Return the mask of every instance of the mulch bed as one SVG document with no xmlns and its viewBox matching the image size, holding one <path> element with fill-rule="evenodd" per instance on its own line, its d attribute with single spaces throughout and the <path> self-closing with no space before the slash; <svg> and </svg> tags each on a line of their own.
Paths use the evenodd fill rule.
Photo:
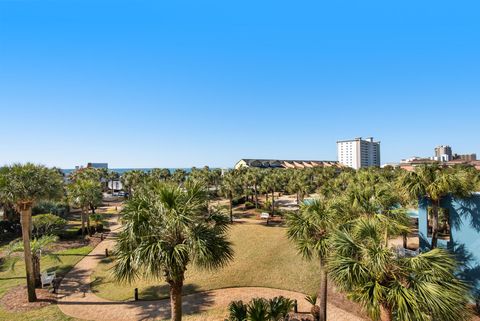
<svg viewBox="0 0 480 321">
<path fill-rule="evenodd" d="M 30 303 L 28 302 L 26 286 L 18 286 L 9 290 L 0 300 L 0 304 L 6 311 L 11 312 L 25 312 L 42 308 L 56 303 L 56 294 L 50 293 L 48 289 L 36 289 L 36 292 L 38 301 Z"/>
</svg>

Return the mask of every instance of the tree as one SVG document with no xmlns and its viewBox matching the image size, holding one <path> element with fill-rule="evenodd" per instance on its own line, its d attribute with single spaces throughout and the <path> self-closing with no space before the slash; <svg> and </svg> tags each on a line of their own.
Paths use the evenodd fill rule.
<svg viewBox="0 0 480 321">
<path fill-rule="evenodd" d="M 319 293 L 320 305 L 320 321 L 326 321 L 327 303 L 327 262 L 329 254 L 331 236 L 338 223 L 338 217 L 333 209 L 334 207 L 324 199 L 316 199 L 311 202 L 301 205 L 299 213 L 290 213 L 286 218 L 288 230 L 286 235 L 296 244 L 298 252 L 305 258 L 309 260 L 314 258 L 319 260 L 321 277 Z"/>
<path fill-rule="evenodd" d="M 348 228 L 337 231 L 332 237 L 331 241 L 334 252 L 328 262 L 329 275 L 333 282 L 353 300 L 360 303 L 374 321 L 380 320 L 385 321 L 407 321 L 412 320 L 427 321 L 436 320 L 453 321 L 468 320 L 468 313 L 469 291 L 467 285 L 455 276 L 457 265 L 455 260 L 446 250 L 436 249 L 419 255 L 415 257 L 401 257 L 383 242 L 384 226 L 376 217 L 362 217 L 349 224 Z"/>
<path fill-rule="evenodd" d="M 45 235 L 38 238 L 32 239 L 30 243 L 30 249 L 33 262 L 33 267 L 35 283 L 36 288 L 41 286 L 41 268 L 40 264 L 41 260 L 41 257 L 47 255 L 55 260 L 61 262 L 60 257 L 51 251 L 51 245 L 57 241 L 59 237 L 52 235 Z M 15 263 L 18 261 L 19 257 L 13 257 L 11 254 L 25 251 L 23 242 L 19 241 L 14 241 L 9 245 L 8 250 L 8 256 L 12 258 L 12 262 L 11 266 L 12 270 L 15 266 Z"/>
<path fill-rule="evenodd" d="M 144 181 L 147 176 L 144 171 L 138 170 L 131 170 L 133 171 L 128 171 L 122 174 L 121 178 L 120 178 L 124 189 L 126 189 L 129 198 L 133 193 L 134 193 L 136 188 Z"/>
<path fill-rule="evenodd" d="M 437 165 L 423 165 L 410 172 L 406 172 L 398 179 L 398 188 L 412 199 L 417 201 L 421 198 L 427 199 L 430 203 L 432 207 L 432 236 L 431 247 L 432 249 L 437 247 L 439 224 L 439 210 L 441 206 L 441 201 L 446 197 L 450 195 L 461 197 L 466 197 L 474 190 L 474 186 L 469 174 L 461 169 L 452 169 L 441 167 Z"/>
<path fill-rule="evenodd" d="M 123 230 L 119 233 L 118 240 L 114 253 L 115 257 L 113 272 L 116 279 L 122 282 L 130 282 L 142 276 L 163 279 L 170 285 L 171 317 L 174 321 L 182 320 L 182 292 L 187 266 L 191 264 L 202 268 L 215 269 L 224 266 L 233 258 L 233 250 L 230 243 L 227 239 L 228 220 L 225 216 L 217 214 L 208 214 L 206 208 L 206 191 L 202 186 L 196 183 L 186 183 L 185 188 L 169 183 L 151 183 L 145 186 L 127 201 L 122 211 L 124 226 Z"/>
<path fill-rule="evenodd" d="M 25 164 L 14 164 L 1 171 L 0 180 L 0 199 L 4 202 L 9 202 L 15 205 L 16 209 L 20 212 L 22 229 L 22 234 L 27 281 L 28 301 L 32 302 L 36 301 L 35 284 L 35 274 L 30 243 L 32 227 L 32 208 L 37 201 L 48 199 L 57 199 L 61 197 L 63 193 L 63 178 L 57 169 L 51 169 L 44 166 L 29 163 Z"/>
<path fill-rule="evenodd" d="M 187 173 L 185 170 L 180 168 L 175 170 L 172 176 L 172 180 L 175 182 L 176 182 L 181 185 L 182 184 L 184 183 L 186 179 L 188 174 Z"/>
<path fill-rule="evenodd" d="M 69 197 L 71 204 L 81 209 L 82 235 L 85 235 L 85 222 L 87 225 L 87 229 L 88 233 L 91 233 L 90 228 L 90 215 L 88 211 L 91 210 L 92 214 L 95 214 L 95 208 L 102 204 L 102 191 L 101 182 L 90 179 L 79 179 L 68 186 L 68 191 Z"/>
<path fill-rule="evenodd" d="M 241 178 L 239 174 L 239 171 L 234 169 L 224 174 L 222 182 L 221 189 L 223 195 L 228 198 L 229 202 L 229 209 L 230 221 L 233 222 L 233 198 L 241 194 L 242 190 L 242 185 Z"/>
<path fill-rule="evenodd" d="M 277 192 L 282 186 L 282 179 L 280 175 L 274 170 L 271 170 L 265 177 L 262 184 L 263 186 L 263 190 L 267 192 L 271 192 L 272 199 L 271 204 L 272 202 L 272 216 L 276 215 L 275 214 L 275 192 Z"/>
</svg>

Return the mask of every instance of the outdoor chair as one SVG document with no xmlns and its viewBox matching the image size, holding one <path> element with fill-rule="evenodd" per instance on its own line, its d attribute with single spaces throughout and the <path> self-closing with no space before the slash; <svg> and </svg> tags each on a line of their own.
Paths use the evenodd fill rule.
<svg viewBox="0 0 480 321">
<path fill-rule="evenodd" d="M 53 285 L 53 281 L 54 281 L 56 277 L 56 273 L 54 272 L 43 272 L 41 275 L 41 282 L 42 288 L 46 285 Z"/>
</svg>

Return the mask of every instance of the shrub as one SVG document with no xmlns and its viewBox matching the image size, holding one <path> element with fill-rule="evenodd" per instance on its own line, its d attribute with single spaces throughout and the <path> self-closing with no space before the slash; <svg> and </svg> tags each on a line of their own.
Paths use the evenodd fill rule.
<svg viewBox="0 0 480 321">
<path fill-rule="evenodd" d="M 245 304 L 241 301 L 232 301 L 229 306 L 229 321 L 271 321 L 269 320 L 276 321 L 283 320 L 289 312 L 293 309 L 294 301 L 283 296 L 279 296 L 268 300 L 264 298 L 254 298 L 247 304 Z"/>
<path fill-rule="evenodd" d="M 234 206 L 242 204 L 246 203 L 245 202 L 245 197 L 240 197 L 238 198 L 233 198 L 232 201 L 232 205 Z"/>
<path fill-rule="evenodd" d="M 36 215 L 45 213 L 49 213 L 65 218 L 69 211 L 69 207 L 66 203 L 48 201 L 44 201 L 39 203 L 32 209 L 32 215 Z"/>
<path fill-rule="evenodd" d="M 32 217 L 33 232 L 37 237 L 42 235 L 53 234 L 59 234 L 68 222 L 66 220 L 58 216 L 48 213 L 50 214 L 40 214 Z"/>
<path fill-rule="evenodd" d="M 263 205 L 263 210 L 270 213 L 272 208 L 272 204 L 270 200 L 266 201 Z"/>
<path fill-rule="evenodd" d="M 247 209 L 251 209 L 255 207 L 255 205 L 251 202 L 247 201 L 246 203 L 245 201 L 245 208 Z"/>
</svg>

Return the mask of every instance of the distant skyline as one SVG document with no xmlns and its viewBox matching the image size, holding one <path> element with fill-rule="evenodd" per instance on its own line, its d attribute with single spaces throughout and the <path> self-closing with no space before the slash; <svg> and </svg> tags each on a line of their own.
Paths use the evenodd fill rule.
<svg viewBox="0 0 480 321">
<path fill-rule="evenodd" d="M 480 153 L 479 125 L 480 117 L 480 2 L 415 1 L 389 2 L 382 1 L 296 2 L 269 1 L 265 2 L 188 1 L 176 2 L 140 1 L 0 1 L 0 165 L 27 161 L 66 168 L 93 162 L 108 162 L 111 168 L 182 167 L 201 166 L 232 167 L 240 158 L 306 159 L 336 160 L 336 140 L 372 136 L 381 142 L 381 163 L 388 163 L 415 156 L 433 156 L 436 145 L 450 145 L 455 153 Z"/>
</svg>

